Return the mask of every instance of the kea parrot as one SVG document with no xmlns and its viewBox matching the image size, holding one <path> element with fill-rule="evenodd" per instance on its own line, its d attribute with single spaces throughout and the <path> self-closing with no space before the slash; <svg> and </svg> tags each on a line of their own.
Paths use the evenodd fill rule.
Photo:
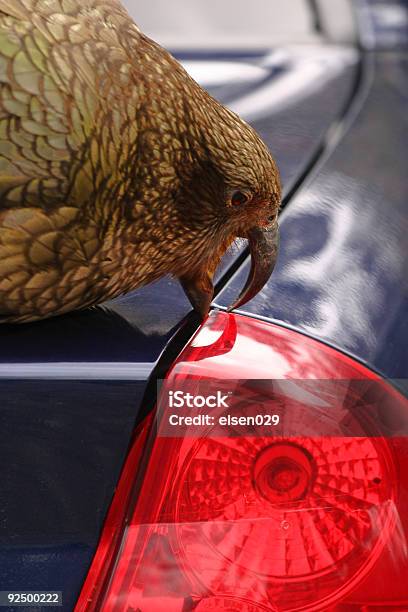
<svg viewBox="0 0 408 612">
<path fill-rule="evenodd" d="M 247 283 L 233 306 L 241 306 L 261 289 L 273 270 L 278 247 L 278 215 L 281 193 L 278 169 L 266 145 L 250 126 L 215 100 L 190 77 L 180 64 L 165 50 L 141 32 L 118 0 L 0 0 L 0 321 L 6 323 L 31 321 L 91 306 L 130 291 L 168 274 L 178 279 L 196 311 L 204 318 L 212 301 L 214 272 L 227 248 L 239 237 L 248 239 L 252 261 Z"/>
</svg>

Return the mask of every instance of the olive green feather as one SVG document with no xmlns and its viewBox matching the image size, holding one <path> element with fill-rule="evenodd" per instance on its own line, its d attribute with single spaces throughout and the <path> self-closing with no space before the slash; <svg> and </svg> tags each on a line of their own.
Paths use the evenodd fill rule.
<svg viewBox="0 0 408 612">
<path fill-rule="evenodd" d="M 276 169 L 266 149 L 253 131 L 199 88 L 170 55 L 143 35 L 117 0 L 0 0 L 0 316 L 4 322 L 33 320 L 93 304 L 137 287 L 165 274 L 188 274 L 205 263 L 213 269 L 227 245 L 233 240 L 236 227 L 228 226 L 223 198 L 221 215 L 214 191 L 219 175 L 227 185 L 243 179 L 255 185 L 278 209 L 279 191 Z M 229 136 L 241 139 L 240 151 L 229 148 Z"/>
</svg>

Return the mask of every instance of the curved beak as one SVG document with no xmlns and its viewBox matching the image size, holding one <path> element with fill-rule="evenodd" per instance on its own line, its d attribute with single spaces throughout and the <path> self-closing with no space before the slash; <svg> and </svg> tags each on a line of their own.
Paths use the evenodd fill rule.
<svg viewBox="0 0 408 612">
<path fill-rule="evenodd" d="M 249 275 L 245 285 L 239 297 L 233 304 L 229 306 L 228 311 L 241 306 L 250 300 L 261 290 L 268 280 L 274 268 L 277 259 L 279 244 L 279 232 L 278 225 L 276 221 L 272 226 L 265 228 L 256 227 L 250 230 L 247 235 L 251 256 L 251 266 Z M 213 286 L 212 282 L 213 270 L 200 270 L 191 275 L 185 275 L 179 276 L 179 280 L 190 302 L 197 313 L 203 318 L 208 314 L 213 296 Z"/>
<path fill-rule="evenodd" d="M 247 235 L 249 243 L 251 258 L 251 268 L 245 285 L 239 296 L 228 308 L 228 312 L 241 306 L 253 298 L 264 286 L 269 279 L 275 266 L 278 254 L 279 246 L 279 228 L 276 221 L 273 225 L 266 228 L 257 227 L 250 230 Z"/>
</svg>

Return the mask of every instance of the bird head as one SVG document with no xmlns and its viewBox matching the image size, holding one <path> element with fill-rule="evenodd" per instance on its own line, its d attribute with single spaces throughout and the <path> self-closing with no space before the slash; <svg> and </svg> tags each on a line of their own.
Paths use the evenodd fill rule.
<svg viewBox="0 0 408 612">
<path fill-rule="evenodd" d="M 151 270 L 147 282 L 168 273 L 178 278 L 195 310 L 203 317 L 207 314 L 213 295 L 213 276 L 222 256 L 233 242 L 241 237 L 248 240 L 252 263 L 248 279 L 239 297 L 230 308 L 239 307 L 248 301 L 264 286 L 273 270 L 278 251 L 278 229 L 277 218 L 281 197 L 281 190 L 278 169 L 267 147 L 252 127 L 213 98 L 193 80 L 176 60 L 156 43 L 141 35 L 135 56 L 136 77 L 139 88 L 144 94 L 144 103 L 138 111 L 138 137 L 137 141 L 138 173 L 134 178 L 139 204 L 136 208 L 131 197 L 130 232 L 134 233 L 134 211 L 149 211 L 149 223 L 138 227 L 136 243 L 144 240 L 158 247 L 146 256 L 146 266 Z"/>
<path fill-rule="evenodd" d="M 251 258 L 251 266 L 249 275 L 241 294 L 228 310 L 242 306 L 260 291 L 271 275 L 277 258 L 279 238 L 277 218 L 281 200 L 281 189 L 278 169 L 268 149 L 255 131 L 234 113 L 225 108 L 205 93 L 198 98 L 202 101 L 196 106 L 194 125 L 198 127 L 195 137 L 193 172 L 181 182 L 182 186 L 178 195 L 178 207 L 183 213 L 183 219 L 189 219 L 189 236 L 195 252 L 189 254 L 189 269 L 177 275 L 193 307 L 203 316 L 207 314 L 213 295 L 213 278 L 214 272 L 223 254 L 236 239 L 243 238 L 248 240 Z"/>
</svg>

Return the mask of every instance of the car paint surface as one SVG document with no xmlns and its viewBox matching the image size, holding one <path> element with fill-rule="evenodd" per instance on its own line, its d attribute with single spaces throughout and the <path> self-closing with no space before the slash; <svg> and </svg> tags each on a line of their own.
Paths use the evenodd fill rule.
<svg viewBox="0 0 408 612">
<path fill-rule="evenodd" d="M 264 289 L 241 310 L 251 315 L 260 316 L 295 327 L 354 356 L 404 388 L 408 377 L 408 184 L 407 180 L 408 128 L 406 113 L 408 98 L 408 59 L 406 55 L 389 53 L 371 55 L 365 91 L 355 107 L 354 114 L 340 142 L 321 164 L 318 170 L 294 198 L 281 217 L 281 251 L 274 274 Z M 241 285 L 248 271 L 248 260 L 217 298 L 216 303 L 225 308 Z"/>
<path fill-rule="evenodd" d="M 178 283 L 166 278 L 159 282 L 97 308 L 35 323 L 0 327 L 0 417 L 2 437 L 0 459 L 7 472 L 0 490 L 0 572 L 2 589 L 60 590 L 64 592 L 63 610 L 72 610 L 93 555 L 142 403 L 148 380 L 162 353 L 183 326 L 195 330 L 199 324 Z M 326 132 L 343 111 L 352 94 L 358 71 L 358 57 L 339 48 L 337 71 L 321 72 L 314 88 L 279 110 L 266 106 L 258 128 L 277 156 L 288 190 L 299 180 L 319 151 Z M 307 58 L 292 60 L 288 54 L 278 71 L 271 67 L 267 85 L 272 88 L 274 75 L 289 75 Z M 224 87 L 223 94 L 238 103 L 235 89 L 230 95 Z M 239 254 L 229 255 L 224 271 Z"/>
</svg>

